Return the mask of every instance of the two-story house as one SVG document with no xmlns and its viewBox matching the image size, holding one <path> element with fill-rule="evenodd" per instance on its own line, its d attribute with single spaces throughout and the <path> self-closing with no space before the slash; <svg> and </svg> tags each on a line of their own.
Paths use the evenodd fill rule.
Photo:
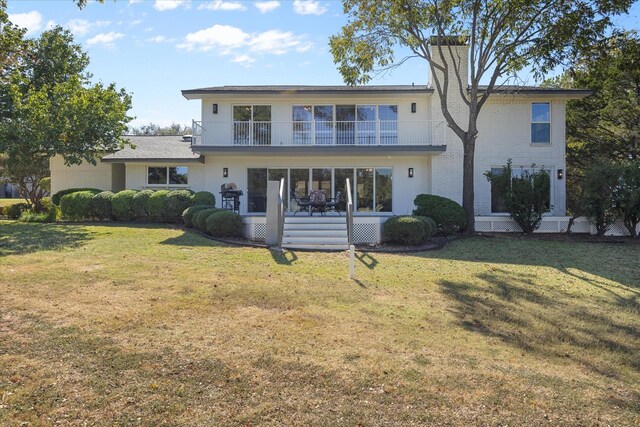
<svg viewBox="0 0 640 427">
<path fill-rule="evenodd" d="M 234 182 L 243 191 L 240 206 L 249 238 L 262 239 L 266 233 L 267 181 L 285 179 L 285 209 L 292 213 L 298 210 L 296 196 L 306 195 L 312 190 L 324 190 L 331 198 L 339 192 L 344 196 L 346 179 L 350 180 L 353 189 L 354 237 L 355 242 L 378 242 L 381 237 L 381 225 L 389 216 L 411 214 L 415 196 L 424 193 L 435 194 L 462 202 L 462 143 L 448 128 L 442 114 L 438 95 L 430 85 L 413 85 L 396 86 L 223 86 L 183 90 L 183 97 L 201 102 L 201 118 L 193 123 L 191 143 L 165 139 L 165 153 L 154 153 L 140 137 L 133 142 L 145 153 L 141 155 L 130 149 L 104 157 L 101 166 L 110 165 L 113 174 L 105 185 L 118 181 L 121 188 L 185 187 L 219 193 L 222 184 Z M 566 224 L 565 169 L 565 107 L 567 100 L 587 96 L 590 91 L 509 86 L 492 95 L 480 114 L 475 159 L 475 205 L 478 231 L 505 231 L 517 229 L 483 174 L 488 170 L 501 168 L 511 157 L 515 173 L 534 164 L 549 171 L 551 178 L 550 221 L 545 231 L 561 231 Z M 453 96 L 448 105 L 456 119 L 464 121 L 465 106 Z M 468 58 L 467 46 L 454 46 L 454 52 L 461 58 Z M 56 184 L 56 168 L 52 162 L 53 191 L 64 187 Z M 185 177 L 180 181 L 170 181 L 179 171 Z M 63 184 L 68 187 L 84 186 L 81 182 Z M 155 150 L 164 150 L 157 140 Z"/>
</svg>

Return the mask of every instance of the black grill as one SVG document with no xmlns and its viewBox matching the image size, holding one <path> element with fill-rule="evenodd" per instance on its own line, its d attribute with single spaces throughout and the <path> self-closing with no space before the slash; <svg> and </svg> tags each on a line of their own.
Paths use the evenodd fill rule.
<svg viewBox="0 0 640 427">
<path fill-rule="evenodd" d="M 243 194 L 242 190 L 237 189 L 236 185 L 232 183 L 228 184 L 222 184 L 220 193 L 222 198 L 222 209 L 230 210 L 239 213 L 240 209 L 240 198 Z"/>
</svg>

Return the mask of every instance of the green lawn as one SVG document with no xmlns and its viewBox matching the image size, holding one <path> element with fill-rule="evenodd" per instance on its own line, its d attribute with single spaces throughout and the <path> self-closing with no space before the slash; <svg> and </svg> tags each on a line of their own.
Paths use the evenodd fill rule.
<svg viewBox="0 0 640 427">
<path fill-rule="evenodd" d="M 84 425 L 365 425 L 638 425 L 640 421 L 640 245 L 551 242 L 501 237 L 457 240 L 440 251 L 411 254 L 359 253 L 356 282 L 349 280 L 347 254 L 297 252 L 281 254 L 263 249 L 230 247 L 182 230 L 158 226 L 24 224 L 0 220 L 0 425 Z"/>
</svg>

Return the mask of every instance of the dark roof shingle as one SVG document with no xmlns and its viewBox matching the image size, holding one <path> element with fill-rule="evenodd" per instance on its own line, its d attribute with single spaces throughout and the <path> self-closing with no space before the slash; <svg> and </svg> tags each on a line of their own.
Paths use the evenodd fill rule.
<svg viewBox="0 0 640 427">
<path fill-rule="evenodd" d="M 121 150 L 104 156 L 101 161 L 109 163 L 132 162 L 161 161 L 199 162 L 203 162 L 202 156 L 192 151 L 190 141 L 185 141 L 182 136 L 137 136 L 127 135 L 123 137 L 128 139 L 135 147 L 127 146 Z"/>
</svg>

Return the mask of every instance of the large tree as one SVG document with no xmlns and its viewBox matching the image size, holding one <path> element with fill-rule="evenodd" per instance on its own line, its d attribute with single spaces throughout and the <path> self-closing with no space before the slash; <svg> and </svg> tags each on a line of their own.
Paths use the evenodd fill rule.
<svg viewBox="0 0 640 427">
<path fill-rule="evenodd" d="M 424 59 L 429 67 L 444 119 L 463 144 L 463 206 L 467 215 L 469 233 L 474 233 L 474 152 L 478 134 L 477 119 L 486 101 L 499 87 L 503 79 L 529 66 L 538 77 L 559 65 L 568 52 L 582 49 L 601 37 L 610 25 L 610 16 L 627 12 L 633 0 L 355 0 L 343 0 L 344 10 L 350 19 L 339 35 L 331 36 L 330 45 L 333 56 L 346 83 L 353 85 L 366 83 L 375 72 L 403 63 L 408 57 L 397 58 L 395 52 L 402 46 L 408 48 L 414 56 Z M 457 58 L 452 45 L 462 42 L 468 44 L 469 58 Z M 461 103 L 466 106 L 464 117 L 457 115 L 452 107 Z M 460 64 L 469 59 L 469 75 L 460 71 L 467 69 Z M 436 42 L 435 48 L 429 49 L 432 39 Z M 462 37 L 451 40 L 453 35 Z"/>
<path fill-rule="evenodd" d="M 90 59 L 79 45 L 74 43 L 71 33 L 60 27 L 44 32 L 36 39 L 24 39 L 24 32 L 18 31 L 20 37 L 15 37 L 16 29 L 8 20 L 0 2 L 0 41 L 8 40 L 14 54 L 7 59 L 3 56 L 0 86 L 0 150 L 2 154 L 3 172 L 9 179 L 19 185 L 22 194 L 37 210 L 42 208 L 41 200 L 40 179 L 47 175 L 49 160 L 52 156 L 61 155 L 66 165 L 79 164 L 84 161 L 95 164 L 96 158 L 106 151 L 122 147 L 126 142 L 121 136 L 130 120 L 127 113 L 131 105 L 130 95 L 123 89 L 117 89 L 114 84 L 91 83 L 91 76 L 86 70 Z"/>
<path fill-rule="evenodd" d="M 570 101 L 567 107 L 567 159 L 572 172 L 579 173 L 595 161 L 608 160 L 615 160 L 619 161 L 640 159 L 640 35 L 635 32 L 616 32 L 584 51 L 573 62 L 564 74 L 545 83 L 552 86 L 579 87 L 593 89 L 593 94 L 588 98 Z"/>
</svg>

